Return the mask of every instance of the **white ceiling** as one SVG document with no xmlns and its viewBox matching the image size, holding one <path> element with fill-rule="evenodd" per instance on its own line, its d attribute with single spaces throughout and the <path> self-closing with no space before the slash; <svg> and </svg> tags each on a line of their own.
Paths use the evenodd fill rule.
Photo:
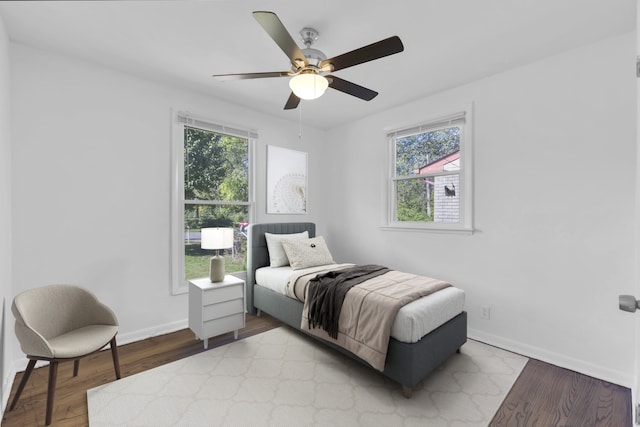
<svg viewBox="0 0 640 427">
<path fill-rule="evenodd" d="M 304 123 L 321 128 L 332 128 L 379 111 L 604 38 L 635 30 L 636 23 L 636 0 L 375 0 L 328 0 L 313 2 L 297 2 L 281 0 L 177 1 L 0 1 L 0 13 L 12 41 L 84 59 L 162 83 L 188 88 L 280 117 L 298 121 L 298 110 L 282 111 L 290 91 L 287 78 L 216 82 L 210 75 L 215 74 L 289 70 L 289 60 L 252 17 L 253 10 L 269 10 L 276 13 L 297 42 L 299 29 L 308 26 L 318 29 L 320 36 L 314 47 L 332 57 L 397 34 L 404 42 L 405 52 L 335 72 L 338 76 L 381 93 L 369 103 L 331 89 L 318 100 L 302 102 Z"/>
</svg>

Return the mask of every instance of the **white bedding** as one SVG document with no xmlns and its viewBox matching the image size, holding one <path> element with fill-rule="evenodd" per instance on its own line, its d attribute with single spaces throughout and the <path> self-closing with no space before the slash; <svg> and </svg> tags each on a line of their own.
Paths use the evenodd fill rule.
<svg viewBox="0 0 640 427">
<path fill-rule="evenodd" d="M 462 312 L 465 300 L 465 292 L 452 286 L 444 289 L 410 303 L 400 309 L 392 326 L 391 336 L 401 342 L 412 343 L 419 341 L 422 337 Z M 268 288 L 276 292 L 286 295 L 285 288 L 289 278 L 293 272 L 290 266 L 283 267 L 264 267 L 256 270 L 255 279 L 257 284 Z M 306 270 L 295 270 L 298 273 Z M 314 267 L 307 270 L 318 269 Z"/>
</svg>

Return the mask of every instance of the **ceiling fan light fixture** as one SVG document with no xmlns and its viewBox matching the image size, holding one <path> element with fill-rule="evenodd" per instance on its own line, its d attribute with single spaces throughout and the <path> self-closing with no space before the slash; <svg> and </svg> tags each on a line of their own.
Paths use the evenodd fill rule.
<svg viewBox="0 0 640 427">
<path fill-rule="evenodd" d="M 294 94 L 300 99 L 311 100 L 316 99 L 323 95 L 329 84 L 327 79 L 323 76 L 313 73 L 305 73 L 294 76 L 290 81 L 289 85 Z"/>
</svg>

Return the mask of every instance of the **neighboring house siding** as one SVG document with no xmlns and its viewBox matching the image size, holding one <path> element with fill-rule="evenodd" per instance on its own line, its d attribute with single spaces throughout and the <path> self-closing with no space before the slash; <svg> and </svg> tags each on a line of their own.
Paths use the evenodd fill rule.
<svg viewBox="0 0 640 427">
<path fill-rule="evenodd" d="M 439 176 L 435 177 L 434 198 L 434 222 L 443 222 L 456 223 L 460 221 L 460 216 L 459 179 L 459 175 L 449 175 L 445 176 Z M 447 196 L 445 186 L 451 190 Z M 451 191 L 455 191 L 455 195 L 451 195 Z"/>
<path fill-rule="evenodd" d="M 447 175 L 445 176 L 437 176 L 433 178 L 434 186 L 434 222 L 458 223 L 460 220 L 460 191 L 459 175 Z M 460 152 L 457 151 L 449 155 L 430 164 L 426 165 L 418 170 L 418 174 L 437 173 L 444 171 L 452 171 L 459 170 L 460 158 Z M 445 185 L 449 190 L 449 192 L 445 191 Z"/>
</svg>

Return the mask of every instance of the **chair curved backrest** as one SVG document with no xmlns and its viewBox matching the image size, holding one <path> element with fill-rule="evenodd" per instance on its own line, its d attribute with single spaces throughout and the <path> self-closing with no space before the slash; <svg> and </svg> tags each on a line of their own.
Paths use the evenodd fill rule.
<svg viewBox="0 0 640 427">
<path fill-rule="evenodd" d="M 19 293 L 14 299 L 12 310 L 16 320 L 15 325 L 15 332 L 24 354 L 46 357 L 54 357 L 49 348 L 47 341 L 68 332 L 90 325 L 109 325 L 118 326 L 118 321 L 112 310 L 103 304 L 90 292 L 83 288 L 71 285 L 50 285 L 32 289 Z"/>
<path fill-rule="evenodd" d="M 60 362 L 74 360 L 73 377 L 78 375 L 79 359 L 110 345 L 116 377 L 121 378 L 117 348 L 116 336 L 119 326 L 117 318 L 112 310 L 102 303 L 89 291 L 78 286 L 61 284 L 41 287 L 24 291 L 15 297 L 11 308 L 15 318 L 15 332 L 21 347 L 29 360 L 27 367 L 9 408 L 10 411 L 14 409 L 38 359 L 49 361 L 49 376 L 45 424 L 49 425 L 52 419 L 55 388 L 58 366 Z"/>
</svg>

